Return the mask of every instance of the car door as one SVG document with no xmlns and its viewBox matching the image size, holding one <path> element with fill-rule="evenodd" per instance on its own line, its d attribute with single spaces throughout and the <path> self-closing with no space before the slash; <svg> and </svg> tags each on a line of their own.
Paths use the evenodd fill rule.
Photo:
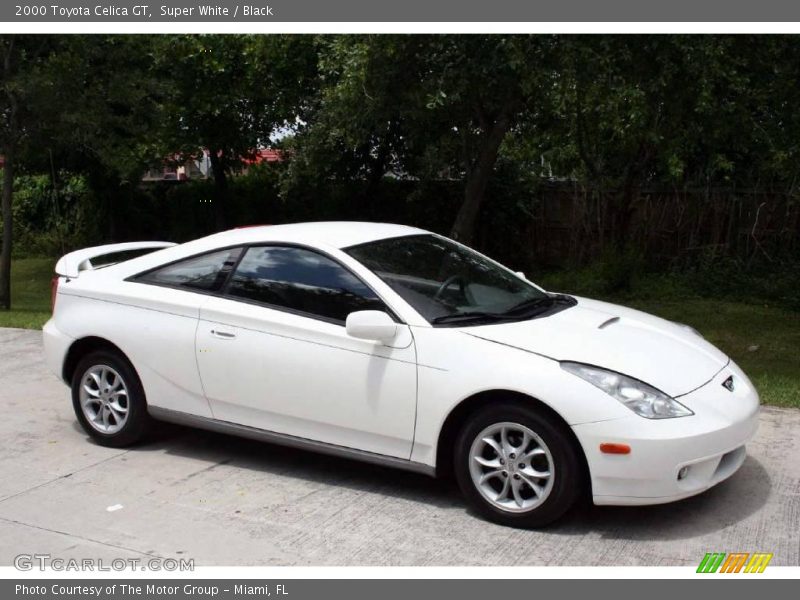
<svg viewBox="0 0 800 600">
<path fill-rule="evenodd" d="M 226 248 L 184 258 L 129 277 L 126 281 L 107 286 L 101 292 L 102 303 L 84 303 L 88 312 L 85 319 L 105 338 L 117 342 L 136 367 L 148 396 L 149 406 L 206 417 L 212 414 L 199 379 L 195 355 L 196 334 L 200 307 L 208 296 L 220 289 L 238 258 L 241 248 Z"/>
<path fill-rule="evenodd" d="M 315 250 L 293 246 L 264 245 L 247 248 L 222 294 L 211 298 L 201 307 L 196 346 L 200 375 L 214 418 L 270 431 L 404 459 L 410 458 L 416 408 L 416 370 L 415 349 L 410 327 L 399 323 L 397 336 L 388 343 L 353 338 L 345 332 L 345 318 L 350 312 L 367 309 L 391 311 L 370 287 L 333 258 Z"/>
</svg>

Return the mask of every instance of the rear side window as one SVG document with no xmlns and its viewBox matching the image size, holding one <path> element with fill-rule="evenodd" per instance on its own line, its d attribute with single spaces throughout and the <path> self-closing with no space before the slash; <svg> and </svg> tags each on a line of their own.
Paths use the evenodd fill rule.
<svg viewBox="0 0 800 600">
<path fill-rule="evenodd" d="M 241 253 L 241 248 L 232 248 L 189 258 L 148 272 L 138 276 L 135 280 L 140 282 L 206 291 L 217 291 L 221 288 Z"/>
<path fill-rule="evenodd" d="M 387 310 L 386 306 L 370 288 L 351 272 L 335 261 L 316 252 L 302 248 L 267 246 L 248 248 L 230 280 L 227 290 L 228 295 L 343 323 L 349 313 L 360 310 Z"/>
</svg>

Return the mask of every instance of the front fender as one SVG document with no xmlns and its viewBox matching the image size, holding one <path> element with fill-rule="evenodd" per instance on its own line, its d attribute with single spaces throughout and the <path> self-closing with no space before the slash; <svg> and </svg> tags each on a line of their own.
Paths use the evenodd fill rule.
<svg viewBox="0 0 800 600">
<path fill-rule="evenodd" d="M 418 359 L 418 387 L 417 416 L 412 460 L 433 465 L 435 461 L 437 440 L 447 417 L 462 402 L 480 393 L 499 390 L 512 392 L 533 398 L 547 405 L 569 425 L 603 421 L 630 416 L 630 410 L 591 384 L 561 369 L 558 361 L 522 350 L 467 335 L 457 329 L 433 328 L 414 328 Z"/>
</svg>

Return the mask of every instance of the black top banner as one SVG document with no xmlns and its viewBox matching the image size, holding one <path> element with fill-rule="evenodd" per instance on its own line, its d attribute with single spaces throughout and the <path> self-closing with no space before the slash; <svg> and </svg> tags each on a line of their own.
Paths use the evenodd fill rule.
<svg viewBox="0 0 800 600">
<path fill-rule="evenodd" d="M 779 0 L 669 0 L 557 0 L 375 0 L 219 0 L 208 2 L 197 0 L 171 0 L 148 4 L 146 0 L 14 0 L 0 4 L 0 18 L 4 22 L 277 22 L 640 22 L 777 22 L 800 21 L 800 4 Z"/>
</svg>

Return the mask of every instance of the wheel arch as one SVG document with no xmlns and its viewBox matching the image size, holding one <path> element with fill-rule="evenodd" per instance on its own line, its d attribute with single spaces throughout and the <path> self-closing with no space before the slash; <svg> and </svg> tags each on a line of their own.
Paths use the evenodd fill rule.
<svg viewBox="0 0 800 600">
<path fill-rule="evenodd" d="M 453 470 L 453 460 L 455 441 L 461 429 L 470 417 L 485 406 L 502 400 L 532 406 L 537 410 L 547 414 L 562 426 L 563 430 L 577 450 L 582 467 L 585 489 L 591 493 L 591 481 L 587 458 L 583 448 L 574 432 L 562 415 L 546 403 L 534 397 L 520 392 L 503 389 L 494 389 L 479 392 L 465 398 L 454 407 L 447 416 L 440 431 L 437 441 L 436 456 L 436 476 L 441 477 L 451 477 Z"/>
<path fill-rule="evenodd" d="M 98 336 L 87 336 L 76 340 L 70 346 L 65 357 L 62 369 L 62 379 L 67 385 L 71 385 L 73 375 L 76 368 L 81 359 L 91 352 L 102 350 L 109 351 L 119 355 L 123 359 L 135 370 L 132 363 L 128 357 L 118 346 L 106 339 Z"/>
</svg>

